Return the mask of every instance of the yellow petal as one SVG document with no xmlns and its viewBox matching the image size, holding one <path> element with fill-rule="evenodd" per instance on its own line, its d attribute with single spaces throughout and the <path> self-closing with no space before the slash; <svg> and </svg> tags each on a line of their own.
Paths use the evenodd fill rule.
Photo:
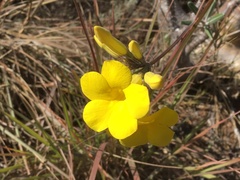
<svg viewBox="0 0 240 180">
<path fill-rule="evenodd" d="M 156 122 L 160 124 L 165 125 L 169 127 L 174 125 L 176 124 L 178 120 L 178 116 L 177 112 L 167 107 L 163 107 L 152 115 L 152 118 L 155 119 Z"/>
<path fill-rule="evenodd" d="M 114 138 L 119 139 L 123 139 L 133 134 L 137 129 L 137 119 L 132 116 L 129 112 L 127 107 L 126 106 L 125 102 L 121 101 L 119 101 L 113 105 L 111 112 L 112 110 L 111 116 L 109 120 L 108 125 L 109 131 Z"/>
<path fill-rule="evenodd" d="M 147 72 L 146 74 L 145 72 L 144 78 L 144 82 L 145 80 L 146 84 L 148 84 L 151 89 L 156 90 L 160 89 L 163 85 L 163 79 L 161 75 L 152 73 L 153 72 Z"/>
<path fill-rule="evenodd" d="M 130 41 L 129 45 L 128 43 L 128 48 L 129 50 L 135 58 L 140 60 L 141 58 L 142 60 L 142 53 L 140 49 L 140 47 L 138 43 L 136 41 L 132 40 L 133 41 Z"/>
<path fill-rule="evenodd" d="M 127 53 L 127 49 L 125 45 L 121 42 L 112 36 L 110 32 L 106 29 L 102 27 L 98 26 L 94 26 L 94 32 L 95 34 L 94 38 L 98 45 L 105 50 L 111 55 L 116 58 L 120 56 L 126 55 Z"/>
<path fill-rule="evenodd" d="M 167 146 L 171 141 L 173 137 L 174 133 L 171 129 L 164 125 L 163 125 L 156 123 L 152 123 L 147 125 L 148 127 L 148 142 L 153 145 L 158 146 Z"/>
<path fill-rule="evenodd" d="M 112 102 L 103 100 L 95 100 L 88 102 L 83 111 L 83 118 L 86 123 L 89 127 L 95 131 L 99 132 L 104 130 L 108 128 L 108 121 L 110 117 L 113 104 Z"/>
<path fill-rule="evenodd" d="M 114 98 L 110 96 L 111 92 L 111 89 L 108 84 L 104 77 L 100 74 L 96 72 L 89 72 L 85 74 L 80 78 L 80 85 L 85 96 L 89 98 L 90 100 L 99 99 L 110 100 Z"/>
<path fill-rule="evenodd" d="M 145 86 L 137 84 L 130 84 L 127 88 L 123 90 L 126 98 L 125 101 L 128 107 L 129 111 L 133 116 L 134 117 L 138 119 L 141 118 L 146 115 L 149 110 L 150 101 L 149 98 L 148 90 Z"/>
<path fill-rule="evenodd" d="M 143 83 L 143 78 L 142 80 L 143 76 L 141 73 L 137 73 L 139 74 L 134 74 L 132 75 L 132 79 L 131 83 L 133 83 L 142 85 Z"/>
<path fill-rule="evenodd" d="M 126 66 L 118 61 L 112 60 L 107 60 L 109 61 L 104 61 L 101 74 L 104 76 L 108 83 L 111 88 L 116 88 L 123 89 L 127 87 L 130 84 L 132 76 L 131 73 L 130 69 Z"/>
<path fill-rule="evenodd" d="M 146 144 L 148 143 L 147 134 L 146 135 L 147 130 L 147 126 L 144 126 L 140 125 L 135 133 L 128 137 L 124 139 L 122 139 L 121 138 L 120 143 L 123 145 L 127 147 L 132 147 Z"/>
</svg>

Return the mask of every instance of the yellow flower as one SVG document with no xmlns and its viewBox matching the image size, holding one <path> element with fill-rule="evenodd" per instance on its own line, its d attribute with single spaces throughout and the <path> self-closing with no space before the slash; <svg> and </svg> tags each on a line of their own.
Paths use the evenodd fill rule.
<svg viewBox="0 0 240 180">
<path fill-rule="evenodd" d="M 175 111 L 170 109 L 166 107 L 164 107 L 153 114 L 149 116 L 144 117 L 141 119 L 139 119 L 139 123 L 138 128 L 136 132 L 130 136 L 124 139 L 119 140 L 122 145 L 129 147 L 137 146 L 142 145 L 149 143 L 156 146 L 164 146 L 168 145 L 173 137 L 174 133 L 169 127 L 172 126 L 177 123 L 178 119 L 178 115 Z"/>
<path fill-rule="evenodd" d="M 128 48 L 129 50 L 136 59 L 141 60 L 143 56 L 138 43 L 135 41 L 134 40 L 130 41 L 130 43 L 128 44 Z"/>
<path fill-rule="evenodd" d="M 150 72 L 148 72 L 144 74 L 144 80 L 146 84 L 148 84 L 151 89 L 156 90 L 160 90 L 158 89 L 162 88 L 163 84 L 163 79 L 161 75 Z"/>
<path fill-rule="evenodd" d="M 129 68 L 123 64 L 117 61 L 113 60 L 109 60 L 104 62 L 102 69 L 101 74 L 94 72 L 90 72 L 83 75 L 80 80 L 82 91 L 91 101 L 86 105 L 83 111 L 83 118 L 87 125 L 92 129 L 98 132 L 108 129 L 112 136 L 117 139 L 123 139 L 133 134 L 137 130 L 138 124 L 138 119 L 146 115 L 149 109 L 149 104 L 150 106 L 148 91 L 146 87 L 138 84 L 131 84 L 131 80 L 132 76 Z"/>
<path fill-rule="evenodd" d="M 128 51 L 126 46 L 121 42 L 112 36 L 110 32 L 106 29 L 102 27 L 98 26 L 94 26 L 94 34 L 95 32 L 94 38 L 96 42 L 99 46 L 105 50 L 111 55 L 116 58 L 126 55 Z"/>
</svg>

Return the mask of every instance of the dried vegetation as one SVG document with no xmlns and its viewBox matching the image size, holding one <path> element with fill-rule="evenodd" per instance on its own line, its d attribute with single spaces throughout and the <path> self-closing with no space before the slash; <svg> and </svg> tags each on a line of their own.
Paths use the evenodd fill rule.
<svg viewBox="0 0 240 180">
<path fill-rule="evenodd" d="M 167 85 L 163 91 L 164 95 L 158 105 L 170 105 L 176 100 L 175 107 L 179 114 L 179 123 L 174 127 L 175 137 L 170 145 L 164 148 L 145 146 L 129 149 L 122 147 L 105 133 L 96 134 L 85 125 L 81 116 L 83 108 L 87 100 L 82 94 L 79 87 L 79 77 L 84 73 L 93 69 L 94 65 L 92 54 L 89 43 L 93 48 L 99 64 L 104 59 L 111 58 L 95 46 L 92 40 L 92 25 L 100 24 L 111 30 L 116 37 L 127 44 L 133 38 L 140 43 L 147 61 L 151 60 L 168 48 L 172 40 L 178 36 L 169 24 L 171 18 L 170 7 L 165 11 L 157 11 L 163 7 L 165 1 L 121 1 L 121 3 L 100 0 L 96 1 L 85 0 L 78 4 L 74 1 L 60 0 L 3 0 L 0 4 L 0 175 L 1 179 L 93 179 L 96 175 L 96 179 L 198 179 L 202 178 L 211 179 L 238 179 L 240 175 L 240 120 L 239 113 L 240 109 L 239 40 L 240 20 L 233 12 L 239 12 L 239 2 L 231 0 L 226 2 L 237 2 L 235 10 L 226 15 L 223 21 L 217 28 L 219 35 L 218 39 L 214 39 L 214 43 L 221 41 L 221 46 L 213 46 L 209 52 L 204 48 L 194 48 L 193 52 L 198 55 L 182 56 L 183 64 L 180 57 L 178 64 L 170 74 L 168 82 L 172 85 L 170 91 Z M 165 56 L 154 67 L 155 72 L 162 72 L 172 51 Z M 84 24 L 79 21 L 79 16 L 75 8 L 79 6 L 81 10 Z M 167 21 L 163 27 L 159 20 L 163 12 Z M 86 27 L 90 42 L 82 28 Z M 208 47 L 210 40 L 206 40 L 204 46 Z M 197 71 L 188 78 L 188 72 Z M 234 60 L 227 57 L 235 53 Z M 182 84 L 187 86 L 182 92 Z M 191 41 L 198 36 L 195 33 Z M 202 43 L 197 47 L 203 47 Z"/>
</svg>

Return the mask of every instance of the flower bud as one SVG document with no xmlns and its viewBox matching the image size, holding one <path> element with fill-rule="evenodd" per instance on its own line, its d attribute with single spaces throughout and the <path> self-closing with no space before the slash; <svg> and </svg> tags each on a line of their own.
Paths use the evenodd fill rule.
<svg viewBox="0 0 240 180">
<path fill-rule="evenodd" d="M 163 79 L 161 75 L 152 73 L 153 72 L 147 72 L 146 74 L 145 72 L 144 79 L 145 83 L 148 84 L 151 89 L 155 90 L 159 90 L 163 85 Z"/>
<path fill-rule="evenodd" d="M 138 84 L 142 85 L 143 83 L 143 78 L 142 80 L 143 76 L 141 73 L 137 73 L 139 74 L 134 74 L 132 75 L 132 79 L 131 83 Z"/>
<path fill-rule="evenodd" d="M 102 27 L 98 26 L 94 26 L 94 34 L 95 32 L 94 38 L 96 42 L 99 46 L 105 50 L 111 55 L 116 58 L 127 54 L 127 47 L 121 42 L 112 36 L 110 32 L 106 29 Z"/>
<path fill-rule="evenodd" d="M 130 41 L 129 45 L 128 43 L 128 48 L 129 50 L 135 58 L 139 60 L 142 59 L 143 55 L 142 57 L 142 53 L 140 49 L 139 45 L 136 41 L 132 40 L 133 41 Z"/>
</svg>

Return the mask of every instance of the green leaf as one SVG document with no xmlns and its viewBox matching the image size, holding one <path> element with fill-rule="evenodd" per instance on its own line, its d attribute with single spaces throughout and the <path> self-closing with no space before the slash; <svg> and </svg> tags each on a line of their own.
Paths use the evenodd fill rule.
<svg viewBox="0 0 240 180">
<path fill-rule="evenodd" d="M 204 30 L 208 37 L 212 40 L 213 38 L 211 30 L 207 27 L 204 27 Z"/>
<path fill-rule="evenodd" d="M 4 113 L 7 117 L 13 121 L 21 127 L 27 132 L 38 140 L 43 143 L 47 146 L 49 145 L 49 142 L 38 134 L 32 129 L 30 128 L 26 125 L 16 118 L 7 113 L 4 112 Z"/>
<path fill-rule="evenodd" d="M 214 7 L 215 9 L 216 4 L 216 0 L 214 0 L 210 7 L 206 13 L 206 19 L 210 18 L 208 17 L 212 14 Z"/>
<path fill-rule="evenodd" d="M 193 22 L 189 20 L 185 20 L 180 22 L 182 23 L 180 24 L 185 25 L 189 25 Z"/>
<path fill-rule="evenodd" d="M 205 174 L 201 175 L 201 176 L 207 179 L 212 179 L 216 178 L 216 176 L 212 174 Z"/>
<path fill-rule="evenodd" d="M 184 167 L 184 170 L 189 171 L 196 171 L 196 167 L 190 166 L 186 166 L 188 167 Z"/>
<path fill-rule="evenodd" d="M 21 164 L 15 164 L 15 165 L 4 168 L 2 168 L 0 169 L 0 173 L 9 173 L 9 171 L 12 171 L 16 169 L 22 168 L 24 166 Z"/>
<path fill-rule="evenodd" d="M 225 14 L 220 13 L 215 15 L 214 15 L 209 18 L 208 19 L 206 23 L 206 25 L 214 24 L 215 23 L 223 19 L 224 15 Z"/>
<path fill-rule="evenodd" d="M 187 4 L 190 10 L 195 14 L 198 12 L 198 9 L 193 2 L 189 1 Z"/>
</svg>

